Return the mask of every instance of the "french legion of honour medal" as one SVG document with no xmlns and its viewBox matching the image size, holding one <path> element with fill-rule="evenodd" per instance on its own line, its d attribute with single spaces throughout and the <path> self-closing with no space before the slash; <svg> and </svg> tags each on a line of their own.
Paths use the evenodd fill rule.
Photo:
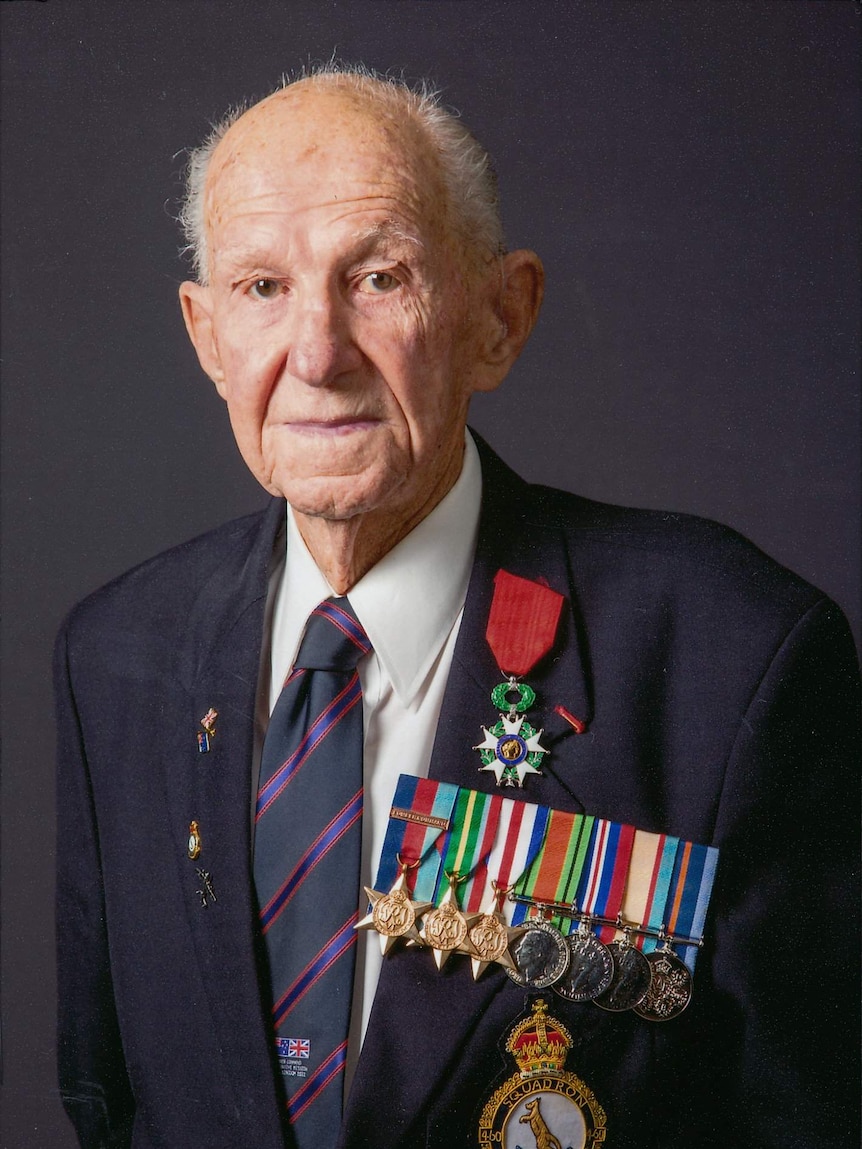
<svg viewBox="0 0 862 1149">
<path fill-rule="evenodd" d="M 403 862 L 398 855 L 399 873 L 389 892 L 385 893 L 364 887 L 371 904 L 371 912 L 354 927 L 358 930 L 375 929 L 380 936 L 381 953 L 385 956 L 400 937 L 421 945 L 417 921 L 425 912 L 433 907 L 433 902 L 420 902 L 411 900 L 407 888 L 407 872 L 413 867 Z"/>
<path fill-rule="evenodd" d="M 478 1145 L 517 1149 L 533 1143 L 542 1149 L 588 1149 L 605 1143 L 607 1130 L 605 1113 L 591 1089 L 576 1075 L 565 1070 L 565 1062 L 572 1043 L 571 1035 L 562 1023 L 548 1014 L 545 1002 L 539 998 L 532 1007 L 532 1014 L 514 1026 L 506 1043 L 506 1050 L 516 1061 L 519 1070 L 498 1088 L 484 1107 L 478 1126 Z"/>
<path fill-rule="evenodd" d="M 491 701 L 500 713 L 498 721 L 490 728 L 483 726 L 484 740 L 474 747 L 480 754 L 482 762 L 481 771 L 493 771 L 498 785 L 522 787 L 526 776 L 541 773 L 539 767 L 547 751 L 540 741 L 542 733 L 526 721 L 525 714 L 536 701 L 536 694 L 532 687 L 518 679 L 530 672 L 551 650 L 554 644 L 564 597 L 546 586 L 499 570 L 494 578 L 494 595 L 486 631 L 486 639 L 497 663 L 507 680 L 496 685 L 491 692 Z"/>
<path fill-rule="evenodd" d="M 682 1013 L 689 1003 L 692 995 L 692 977 L 687 966 L 666 945 L 646 955 L 646 959 L 651 968 L 651 982 L 646 994 L 634 1008 L 634 1012 L 647 1020 L 658 1021 L 670 1020 Z"/>
<path fill-rule="evenodd" d="M 538 767 L 547 751 L 540 743 L 542 731 L 536 731 L 524 718 L 523 714 L 535 701 L 535 691 L 525 683 L 520 683 L 514 678 L 496 685 L 491 693 L 491 702 L 501 710 L 506 709 L 508 713 L 501 713 L 498 721 L 492 728 L 482 727 L 485 740 L 473 748 L 479 750 L 482 761 L 481 771 L 493 771 L 498 785 L 523 787 L 524 778 L 530 774 L 540 774 Z"/>
</svg>

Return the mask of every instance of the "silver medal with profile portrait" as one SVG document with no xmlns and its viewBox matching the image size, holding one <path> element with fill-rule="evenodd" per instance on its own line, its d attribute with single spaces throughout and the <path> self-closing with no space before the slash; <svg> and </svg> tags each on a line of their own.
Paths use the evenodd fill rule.
<svg viewBox="0 0 862 1149">
<path fill-rule="evenodd" d="M 543 919 L 529 922 L 526 932 L 511 945 L 510 952 L 516 968 L 506 970 L 508 976 L 519 986 L 536 990 L 550 987 L 564 975 L 569 965 L 570 953 L 567 941 L 553 925 Z"/>
</svg>

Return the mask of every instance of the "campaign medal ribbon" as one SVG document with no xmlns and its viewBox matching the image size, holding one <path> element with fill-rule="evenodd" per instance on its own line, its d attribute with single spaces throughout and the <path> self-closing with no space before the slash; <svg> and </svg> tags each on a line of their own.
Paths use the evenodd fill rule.
<svg viewBox="0 0 862 1149">
<path fill-rule="evenodd" d="M 672 949 L 671 939 L 679 934 L 700 937 L 714 878 L 717 850 L 689 842 L 677 842 L 672 875 L 668 883 L 665 905 L 666 926 L 662 926 L 659 949 L 653 944 L 646 958 L 651 967 L 652 976 L 650 989 L 634 1009 L 640 1016 L 652 1021 L 667 1021 L 677 1016 L 687 1007 L 692 995 L 692 975 L 696 948 L 686 946 L 686 960 L 682 960 Z"/>
<path fill-rule="evenodd" d="M 605 919 L 618 919 L 623 906 L 635 842 L 636 832 L 634 826 L 601 820 L 595 822 L 591 864 L 586 872 L 581 907 L 585 914 Z M 613 971 L 609 985 L 592 999 L 601 1007 L 614 1012 L 633 1008 L 645 995 L 650 985 L 651 973 L 649 963 L 633 942 L 631 933 L 625 928 L 621 940 L 614 940 L 616 928 L 602 924 L 595 928 L 600 941 L 606 944 L 613 960 Z"/>
<path fill-rule="evenodd" d="M 479 917 L 479 913 L 465 914 L 459 906 L 458 887 L 465 886 L 462 898 L 465 908 L 469 903 L 477 869 L 484 868 L 495 838 L 502 803 L 498 796 L 461 788 L 455 804 L 451 829 L 444 840 L 439 874 L 449 886 L 434 908 L 425 914 L 420 934 L 423 941 L 432 948 L 437 969 L 442 968 L 454 951 L 473 953 L 467 936 Z M 441 887 L 438 877 L 438 894 Z"/>
<path fill-rule="evenodd" d="M 476 980 L 493 962 L 509 970 L 516 968 L 511 953 L 511 946 L 525 931 L 525 927 L 508 925 L 502 909 L 512 875 L 521 876 L 540 847 L 547 818 L 543 807 L 509 799 L 497 799 L 501 803 L 497 835 L 490 853 L 483 867 L 484 885 L 480 890 L 479 882 L 475 881 L 465 908 L 469 911 L 479 908 L 479 915 L 469 930 L 468 937 L 472 950 L 471 961 L 473 976 Z M 535 833 L 537 820 L 541 821 L 540 833 Z"/>
<path fill-rule="evenodd" d="M 546 586 L 511 574 L 501 569 L 494 577 L 494 592 L 486 633 L 486 640 L 506 681 L 496 684 L 491 693 L 491 700 L 500 713 L 497 722 L 490 728 L 483 726 L 484 741 L 474 746 L 483 761 L 479 771 L 493 771 L 498 785 L 522 787 L 526 776 L 541 773 L 538 767 L 547 751 L 540 743 L 542 730 L 537 731 L 526 721 L 525 712 L 531 708 L 537 698 L 533 688 L 518 679 L 530 672 L 550 651 L 555 640 L 564 597 Z"/>
<path fill-rule="evenodd" d="M 420 890 L 428 885 L 431 873 L 435 886 L 440 862 L 435 846 L 451 824 L 452 812 L 459 794 L 459 786 L 401 775 L 396 789 L 374 888 L 364 887 L 371 904 L 370 912 L 356 925 L 356 929 L 375 929 L 380 936 L 381 951 L 385 956 L 400 938 L 418 945 L 421 941 L 417 923 L 422 915 L 434 906 L 433 898 L 424 901 Z"/>
<path fill-rule="evenodd" d="M 524 922 L 527 912 L 525 900 L 538 907 L 540 917 L 527 919 L 526 932 L 513 948 L 516 971 L 507 971 L 515 983 L 532 989 L 544 989 L 560 981 L 569 969 L 571 952 L 567 937 L 572 921 L 542 907 L 564 904 L 571 901 L 586 854 L 583 848 L 586 827 L 595 820 L 582 815 L 553 810 L 549 814 L 544 844 L 529 869 L 516 884 L 515 889 L 523 901 L 518 904 L 512 921 Z"/>
</svg>

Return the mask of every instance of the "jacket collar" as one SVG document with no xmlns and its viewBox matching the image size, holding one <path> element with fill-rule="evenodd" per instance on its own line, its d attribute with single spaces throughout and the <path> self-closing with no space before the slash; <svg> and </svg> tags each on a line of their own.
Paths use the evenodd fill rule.
<svg viewBox="0 0 862 1149">
<path fill-rule="evenodd" d="M 542 778 L 530 776 L 524 791 L 506 790 L 506 796 L 554 807 L 582 810 L 567 768 L 566 743 L 578 740 L 574 727 L 554 709 L 559 705 L 588 726 L 591 713 L 566 546 L 548 505 L 543 505 L 541 489 L 527 487 L 476 435 L 483 469 L 483 507 L 475 561 L 430 765 L 430 776 L 478 790 L 495 791 L 494 774 L 479 771 L 475 743 L 481 740 L 481 725 L 490 725 L 498 718 L 488 695 L 502 676 L 485 639 L 496 571 L 502 568 L 525 579 L 543 582 L 567 597 L 553 650 L 527 679 L 537 692 L 537 703 L 527 720 L 543 729 L 542 742 L 551 751 L 541 766 Z M 455 1050 L 465 1044 L 477 1020 L 507 982 L 502 972 L 489 972 L 475 984 L 466 964 L 446 975 L 428 969 L 428 954 L 405 954 L 386 959 L 347 1108 L 341 1144 L 345 1147 L 365 1144 L 365 1115 L 379 1104 L 380 1081 L 386 1080 L 388 1144 L 400 1144 L 411 1132 L 411 1120 L 426 1110 L 430 1096 L 439 1089 Z M 410 1063 L 402 1050 L 421 1034 L 421 1071 L 405 1075 L 403 1067 Z"/>
</svg>

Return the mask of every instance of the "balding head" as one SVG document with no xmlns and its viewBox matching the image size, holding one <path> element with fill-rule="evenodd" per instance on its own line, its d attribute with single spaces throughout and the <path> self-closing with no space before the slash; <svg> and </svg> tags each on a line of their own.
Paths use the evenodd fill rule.
<svg viewBox="0 0 862 1149">
<path fill-rule="evenodd" d="M 206 216 L 216 166 L 223 165 L 223 144 L 259 125 L 268 125 L 269 135 L 264 146 L 274 146 L 277 132 L 290 131 L 292 114 L 307 111 L 311 102 L 321 98 L 359 118 L 377 121 L 378 129 L 399 135 L 415 166 L 428 172 L 439 186 L 441 207 L 461 245 L 481 261 L 502 254 L 504 247 L 495 176 L 489 156 L 456 115 L 440 106 L 437 95 L 427 84 L 414 89 L 397 80 L 379 77 L 364 69 L 338 69 L 328 67 L 288 83 L 249 109 L 236 108 L 227 114 L 201 146 L 190 153 L 185 200 L 180 217 L 198 281 L 206 283 L 211 270 Z"/>
</svg>

